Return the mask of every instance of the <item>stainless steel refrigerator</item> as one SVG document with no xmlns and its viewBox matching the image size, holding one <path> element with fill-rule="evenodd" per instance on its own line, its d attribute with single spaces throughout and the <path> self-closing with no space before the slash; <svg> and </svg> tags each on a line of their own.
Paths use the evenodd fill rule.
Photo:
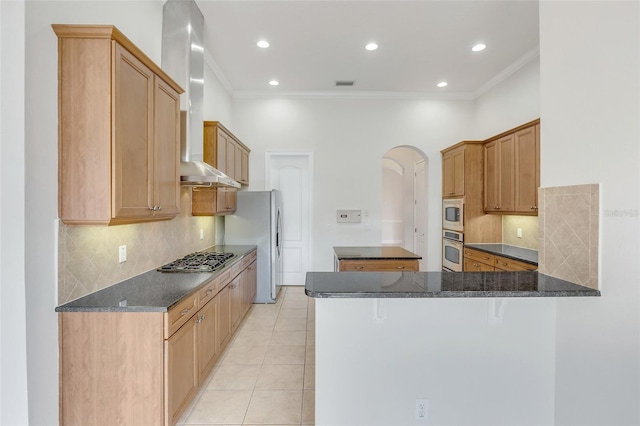
<svg viewBox="0 0 640 426">
<path fill-rule="evenodd" d="M 237 191 L 237 209 L 234 214 L 225 216 L 225 226 L 224 243 L 230 245 L 257 245 L 257 292 L 255 303 L 275 303 L 283 279 L 282 264 L 282 195 L 277 189 L 270 191 Z"/>
</svg>

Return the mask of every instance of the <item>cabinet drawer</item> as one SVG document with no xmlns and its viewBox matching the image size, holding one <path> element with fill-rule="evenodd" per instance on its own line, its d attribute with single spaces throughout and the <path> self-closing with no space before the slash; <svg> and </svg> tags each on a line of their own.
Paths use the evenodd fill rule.
<svg viewBox="0 0 640 426">
<path fill-rule="evenodd" d="M 470 258 L 464 258 L 464 272 L 494 272 L 494 267 L 490 265 L 486 264 Z"/>
<path fill-rule="evenodd" d="M 242 269 L 246 269 L 246 267 L 250 265 L 252 262 L 256 260 L 256 251 L 253 251 L 248 255 L 243 258 L 242 263 Z"/>
<path fill-rule="evenodd" d="M 537 269 L 537 266 L 524 262 L 517 261 L 515 260 L 500 256 L 495 256 L 495 268 L 505 271 L 532 271 Z"/>
<path fill-rule="evenodd" d="M 203 288 L 198 291 L 198 306 L 203 306 L 217 294 L 219 288 L 218 285 L 219 281 L 217 277 L 216 279 L 209 282 Z"/>
<path fill-rule="evenodd" d="M 164 317 L 165 318 L 164 337 L 166 339 L 170 337 L 174 333 L 196 313 L 198 309 L 198 294 L 192 294 L 180 302 L 166 313 Z"/>
<path fill-rule="evenodd" d="M 477 250 L 472 249 L 468 248 L 464 248 L 464 255 L 465 259 L 471 259 L 478 262 L 483 263 L 492 267 L 493 268 L 495 260 L 495 256 L 491 254 Z"/>
<path fill-rule="evenodd" d="M 344 261 L 340 261 L 340 271 L 367 271 L 371 272 L 380 271 L 418 271 L 418 260 L 382 260 L 360 261 L 359 260 L 353 261 L 346 260 Z"/>
</svg>

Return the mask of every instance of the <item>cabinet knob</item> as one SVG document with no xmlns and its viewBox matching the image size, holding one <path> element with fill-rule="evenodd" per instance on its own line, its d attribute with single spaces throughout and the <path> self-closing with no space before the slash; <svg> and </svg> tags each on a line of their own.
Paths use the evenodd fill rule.
<svg viewBox="0 0 640 426">
<path fill-rule="evenodd" d="M 162 208 L 162 206 L 155 206 L 157 207 L 157 211 L 160 211 Z"/>
</svg>

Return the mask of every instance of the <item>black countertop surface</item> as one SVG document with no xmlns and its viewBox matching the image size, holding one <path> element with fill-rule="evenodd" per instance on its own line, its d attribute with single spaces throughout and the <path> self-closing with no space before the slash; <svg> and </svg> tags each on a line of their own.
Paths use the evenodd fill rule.
<svg viewBox="0 0 640 426">
<path fill-rule="evenodd" d="M 532 264 L 538 266 L 538 251 L 530 249 L 504 244 L 478 243 L 465 243 L 464 246 L 493 254 L 502 256 Z"/>
<path fill-rule="evenodd" d="M 339 260 L 417 260 L 422 259 L 422 257 L 404 249 L 404 248 L 392 246 L 363 246 L 359 247 L 333 247 L 335 255 Z"/>
<path fill-rule="evenodd" d="M 524 272 L 307 272 L 305 292 L 309 296 L 315 298 L 439 298 L 450 297 L 462 298 L 485 297 L 567 297 L 600 296 L 600 291 L 585 287 L 533 271 Z"/>
<path fill-rule="evenodd" d="M 256 246 L 227 246 L 215 246 L 201 251 L 230 252 L 237 256 L 231 260 L 221 269 L 212 273 L 203 273 L 195 272 L 189 273 L 149 271 L 54 308 L 56 312 L 86 312 L 90 311 L 103 312 L 165 312 L 181 300 L 231 267 L 256 248 Z"/>
</svg>

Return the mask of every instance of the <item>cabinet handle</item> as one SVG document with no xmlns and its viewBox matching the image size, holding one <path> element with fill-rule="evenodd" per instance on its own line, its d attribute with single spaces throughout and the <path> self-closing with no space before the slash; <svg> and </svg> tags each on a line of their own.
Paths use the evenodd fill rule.
<svg viewBox="0 0 640 426">
<path fill-rule="evenodd" d="M 206 291 L 206 295 L 209 295 L 213 293 L 213 289 L 209 289 Z"/>
<path fill-rule="evenodd" d="M 499 262 L 500 264 L 504 266 L 508 266 L 508 263 L 504 262 Z"/>
<path fill-rule="evenodd" d="M 181 311 L 180 315 L 183 316 L 187 314 L 188 314 L 191 309 L 192 308 L 188 308 L 184 309 L 183 311 Z"/>
<path fill-rule="evenodd" d="M 155 206 L 150 206 L 149 209 L 151 211 L 155 211 Z"/>
<path fill-rule="evenodd" d="M 155 206 L 157 207 L 157 211 L 160 211 L 162 208 L 162 206 Z"/>
<path fill-rule="evenodd" d="M 450 192 L 447 194 L 451 195 L 455 194 L 455 192 Z"/>
<path fill-rule="evenodd" d="M 483 257 L 484 260 L 488 260 L 491 258 L 485 257 Z"/>
<path fill-rule="evenodd" d="M 360 270 L 361 270 L 365 267 L 361 266 L 356 266 L 355 269 Z"/>
<path fill-rule="evenodd" d="M 397 269 L 405 269 L 405 266 L 397 266 Z"/>
</svg>

